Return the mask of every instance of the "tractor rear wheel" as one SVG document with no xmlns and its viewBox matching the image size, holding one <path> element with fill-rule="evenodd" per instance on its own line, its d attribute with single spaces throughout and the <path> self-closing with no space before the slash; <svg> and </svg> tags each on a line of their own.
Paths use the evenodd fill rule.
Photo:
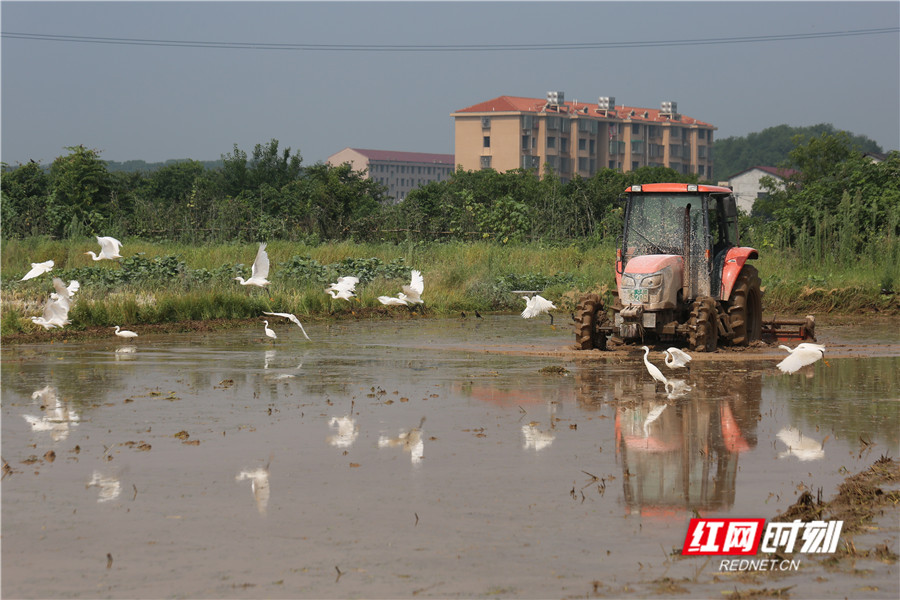
<svg viewBox="0 0 900 600">
<path fill-rule="evenodd" d="M 591 293 L 584 295 L 576 308 L 575 317 L 575 347 L 579 350 L 590 350 L 596 348 L 606 350 L 606 336 L 601 332 L 596 331 L 598 326 L 606 323 L 608 319 L 600 295 Z"/>
<path fill-rule="evenodd" d="M 732 340 L 733 345 L 745 346 L 752 342 L 758 341 L 761 337 L 762 319 L 761 283 L 756 267 L 745 265 L 736 279 L 728 312 L 731 326 L 734 332 Z"/>
<path fill-rule="evenodd" d="M 717 348 L 718 337 L 717 312 L 714 299 L 710 297 L 699 297 L 694 301 L 689 322 L 690 328 L 688 339 L 691 349 L 696 352 L 714 352 Z"/>
</svg>

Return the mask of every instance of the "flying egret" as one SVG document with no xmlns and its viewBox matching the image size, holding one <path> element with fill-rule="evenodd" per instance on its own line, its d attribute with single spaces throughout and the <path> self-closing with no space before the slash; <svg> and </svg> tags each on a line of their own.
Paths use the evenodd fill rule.
<svg viewBox="0 0 900 600">
<path fill-rule="evenodd" d="M 801 343 L 796 348 L 792 349 L 784 345 L 778 346 L 791 354 L 779 363 L 776 367 L 784 373 L 793 373 L 805 366 L 812 364 L 820 359 L 824 358 L 825 349 L 824 345 L 808 343 Z"/>
<path fill-rule="evenodd" d="M 277 336 L 273 330 L 269 328 L 267 320 L 264 320 L 264 327 L 265 335 L 272 339 L 277 339 Z"/>
<path fill-rule="evenodd" d="M 132 331 L 126 330 L 120 330 L 120 326 L 116 325 L 115 328 L 115 335 L 124 338 L 133 338 L 138 337 L 138 334 Z"/>
<path fill-rule="evenodd" d="M 119 253 L 122 243 L 114 238 L 106 236 L 107 237 L 96 236 L 96 238 L 101 247 L 101 251 L 98 257 L 92 250 L 84 253 L 91 256 L 94 261 L 109 259 L 122 258 Z"/>
<path fill-rule="evenodd" d="M 645 352 L 643 360 L 648 371 L 652 378 L 665 386 L 667 384 L 667 380 L 658 367 L 652 364 L 648 359 L 648 357 L 650 350 L 648 346 L 643 346 L 642 348 Z"/>
<path fill-rule="evenodd" d="M 408 303 L 405 299 L 398 297 L 383 296 L 379 296 L 377 299 L 384 305 L 408 305 Z"/>
<path fill-rule="evenodd" d="M 252 285 L 260 287 L 264 287 L 270 283 L 267 279 L 269 272 L 270 265 L 268 256 L 265 250 L 267 243 L 260 243 L 256 257 L 251 269 L 251 275 L 250 279 L 246 280 L 241 276 L 233 278 L 242 285 Z"/>
<path fill-rule="evenodd" d="M 526 302 L 526 307 L 521 314 L 522 317 L 526 319 L 535 317 L 546 312 L 550 317 L 551 326 L 553 324 L 553 315 L 548 312 L 552 309 L 556 309 L 556 306 L 550 301 L 536 294 L 530 298 L 526 296 L 521 296 Z"/>
<path fill-rule="evenodd" d="M 334 299 L 344 299 L 349 301 L 351 297 L 355 297 L 354 291 L 356 286 L 359 282 L 359 278 L 352 276 L 345 276 L 343 277 L 339 277 L 336 283 L 330 284 L 325 290 Z"/>
<path fill-rule="evenodd" d="M 49 260 L 42 263 L 31 263 L 31 269 L 20 281 L 28 280 L 39 276 L 40 275 L 51 271 L 54 265 L 54 260 Z"/>
<path fill-rule="evenodd" d="M 269 312 L 265 312 L 262 314 L 273 316 L 283 317 L 288 319 L 297 325 L 300 329 L 306 339 L 311 341 L 299 319 L 295 315 L 288 313 Z M 270 335 L 267 330 L 267 334 L 274 338 L 274 331 L 272 335 Z"/>
<path fill-rule="evenodd" d="M 671 347 L 665 350 L 665 365 L 671 369 L 687 367 L 692 358 L 689 354 L 677 348 Z"/>
<path fill-rule="evenodd" d="M 424 279 L 419 270 L 412 270 L 410 284 L 402 286 L 402 293 L 397 296 L 407 301 L 408 303 L 419 304 L 423 303 L 420 297 L 424 290 Z"/>
<path fill-rule="evenodd" d="M 62 280 L 58 278 L 53 278 L 53 284 L 56 292 L 52 294 L 45 304 L 41 317 L 31 317 L 32 321 L 48 330 L 55 327 L 62 327 L 70 323 L 67 316 L 71 306 L 71 296 Z"/>
</svg>

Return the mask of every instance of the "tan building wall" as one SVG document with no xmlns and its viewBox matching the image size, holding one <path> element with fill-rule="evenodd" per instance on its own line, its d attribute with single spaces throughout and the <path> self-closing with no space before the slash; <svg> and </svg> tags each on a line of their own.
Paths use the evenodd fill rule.
<svg viewBox="0 0 900 600">
<path fill-rule="evenodd" d="M 714 126 L 676 113 L 662 113 L 660 109 L 633 108 L 617 105 L 614 110 L 601 110 L 598 104 L 571 102 L 554 105 L 539 99 L 509 97 L 505 96 L 452 113 L 454 120 L 456 162 L 465 170 L 491 168 L 500 172 L 521 168 L 535 168 L 543 172 L 548 165 L 566 180 L 578 175 L 588 178 L 605 167 L 625 172 L 647 166 L 668 166 L 682 173 L 696 173 L 703 179 L 712 179 L 712 148 Z"/>
</svg>

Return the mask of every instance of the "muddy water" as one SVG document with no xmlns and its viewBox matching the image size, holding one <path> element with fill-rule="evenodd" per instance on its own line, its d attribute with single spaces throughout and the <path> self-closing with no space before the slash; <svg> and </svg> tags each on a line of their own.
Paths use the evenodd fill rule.
<svg viewBox="0 0 900 600">
<path fill-rule="evenodd" d="M 741 357 L 707 357 L 674 376 L 685 382 L 670 395 L 654 387 L 637 350 L 586 359 L 565 350 L 572 338 L 565 325 L 513 317 L 307 325 L 311 343 L 290 323 L 275 324 L 278 340 L 268 341 L 259 329 L 211 333 L 4 348 L 2 358 L 2 457 L 8 464 L 2 483 L 2 597 L 147 598 L 561 597 L 598 594 L 613 597 L 669 597 L 673 581 L 691 596 L 718 597 L 735 589 L 793 586 L 792 598 L 898 597 L 898 565 L 868 561 L 860 578 L 831 574 L 813 566 L 785 579 L 734 578 L 703 558 L 677 559 L 670 553 L 683 545 L 688 520 L 692 515 L 772 518 L 807 489 L 830 496 L 846 475 L 866 468 L 881 455 L 900 455 L 900 334 L 896 327 L 822 329 L 819 338 L 848 356 L 820 362 L 790 377 L 774 369 L 783 352 L 772 349 Z M 897 552 L 896 528 L 884 540 Z M 671 375 L 656 352 L 652 360 Z"/>
</svg>

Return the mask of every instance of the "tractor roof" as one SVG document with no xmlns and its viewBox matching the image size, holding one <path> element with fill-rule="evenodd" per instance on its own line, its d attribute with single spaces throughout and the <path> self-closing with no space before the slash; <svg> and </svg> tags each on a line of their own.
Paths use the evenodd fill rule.
<svg viewBox="0 0 900 600">
<path fill-rule="evenodd" d="M 695 193 L 693 192 L 720 194 L 731 194 L 732 190 L 727 187 L 710 185 L 677 183 L 650 183 L 630 186 L 624 191 L 627 193 L 633 192 L 656 193 Z"/>
</svg>

